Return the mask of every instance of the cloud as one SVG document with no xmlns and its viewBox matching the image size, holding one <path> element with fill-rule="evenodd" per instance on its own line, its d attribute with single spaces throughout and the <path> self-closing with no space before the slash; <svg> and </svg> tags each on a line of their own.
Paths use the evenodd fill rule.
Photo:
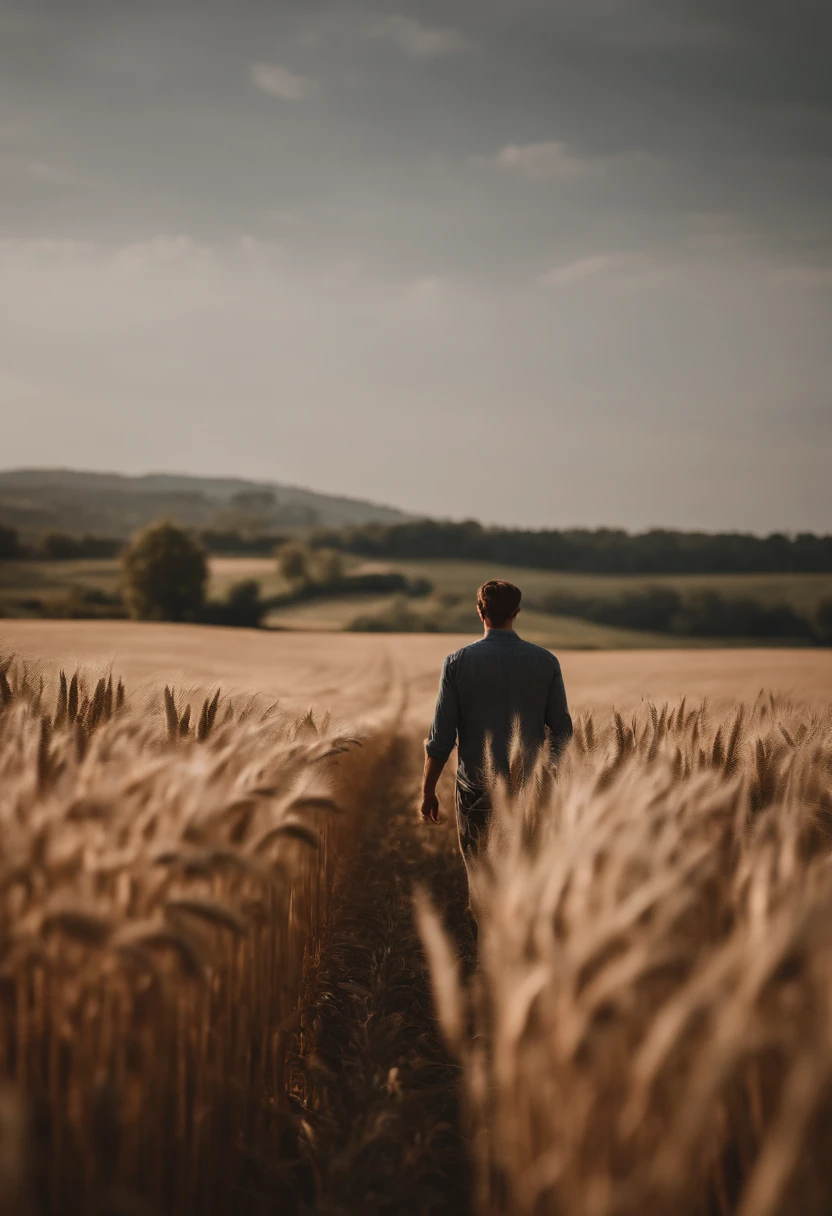
<svg viewBox="0 0 832 1216">
<path fill-rule="evenodd" d="M 388 42 L 414 59 L 426 59 L 439 57 L 470 49 L 473 44 L 458 31 L 452 28 L 427 26 L 409 17 L 401 15 L 390 15 L 372 25 L 369 31 L 371 37 Z"/>
<path fill-rule="evenodd" d="M 749 245 L 754 235 L 744 218 L 729 212 L 694 212 L 685 218 L 690 233 L 686 241 L 691 248 L 703 252 L 720 253 L 741 250 Z"/>
<path fill-rule="evenodd" d="M 440 275 L 428 274 L 412 280 L 405 287 L 406 292 L 412 300 L 430 306 L 438 304 L 448 300 L 453 292 L 453 286 L 449 279 Z"/>
<path fill-rule="evenodd" d="M 578 180 L 605 172 L 609 169 L 629 165 L 644 165 L 651 160 L 648 154 L 639 151 L 616 154 L 579 153 L 562 141 L 544 141 L 522 144 L 507 144 L 492 156 L 472 156 L 468 163 L 488 167 L 533 181 Z"/>
<path fill-rule="evenodd" d="M 188 235 L 176 234 L 159 234 L 151 238 L 123 245 L 114 254 L 114 264 L 118 268 L 134 272 L 154 271 L 159 268 L 182 268 L 189 271 L 210 269 L 214 267 L 215 257 L 212 249 L 196 241 Z"/>
<path fill-rule="evenodd" d="M 637 281 L 646 283 L 648 276 L 654 276 L 657 269 L 652 259 L 640 254 L 629 254 L 597 253 L 554 267 L 539 278 L 542 285 L 550 287 L 569 286 L 600 278 L 631 284 Z"/>
<path fill-rule="evenodd" d="M 281 66 L 265 62 L 256 62 L 250 68 L 251 78 L 256 87 L 265 93 L 281 100 L 293 102 L 308 99 L 318 91 L 315 81 L 308 77 L 296 74 Z"/>
<path fill-rule="evenodd" d="M 12 262 L 24 262 L 29 259 L 58 263 L 62 261 L 85 256 L 93 252 L 95 247 L 92 242 L 61 237 L 51 238 L 21 238 L 7 237 L 0 239 L 0 260 L 8 259 Z"/>
<path fill-rule="evenodd" d="M 797 263 L 781 267 L 772 274 L 771 280 L 775 285 L 811 289 L 832 287 L 832 265 Z"/>
</svg>

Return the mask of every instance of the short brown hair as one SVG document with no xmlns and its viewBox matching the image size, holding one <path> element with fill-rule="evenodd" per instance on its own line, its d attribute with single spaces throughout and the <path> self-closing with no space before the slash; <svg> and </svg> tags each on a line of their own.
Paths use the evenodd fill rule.
<svg viewBox="0 0 832 1216">
<path fill-rule="evenodd" d="M 477 605 L 482 614 L 493 627 L 502 627 L 519 612 L 522 595 L 518 587 L 511 583 L 503 580 L 491 580 L 486 582 L 479 588 L 477 596 Z"/>
</svg>

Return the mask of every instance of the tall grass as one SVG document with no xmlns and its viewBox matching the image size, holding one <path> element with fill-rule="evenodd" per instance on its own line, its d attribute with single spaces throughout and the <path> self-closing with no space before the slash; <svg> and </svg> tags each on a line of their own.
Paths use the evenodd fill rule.
<svg viewBox="0 0 832 1216">
<path fill-rule="evenodd" d="M 474 900 L 479 923 L 480 966 L 468 985 L 461 982 L 453 953 L 430 909 L 420 908 L 439 1010 L 448 1037 L 464 1063 L 468 1114 L 477 1163 L 479 1210 L 527 1216 L 739 1213 L 743 1216 L 819 1216 L 832 1206 L 829 1160 L 832 1137 L 832 715 L 762 696 L 717 721 L 705 707 L 644 705 L 632 718 L 583 716 L 555 777 L 539 765 L 516 796 L 500 790 L 488 855 L 474 875 Z"/>
<path fill-rule="evenodd" d="M 249 1147 L 268 1143 L 271 1154 L 290 1144 L 297 1126 L 292 1104 L 306 1083 L 294 1060 L 303 1040 L 300 993 L 305 970 L 320 948 L 326 921 L 334 855 L 349 850 L 357 808 L 390 741 L 389 725 L 381 719 L 357 737 L 310 713 L 298 719 L 277 707 L 229 700 L 215 693 L 192 700 L 167 688 L 158 696 L 131 698 L 112 676 L 89 680 L 79 673 L 46 681 L 8 658 L 0 663 L 0 1211 L 59 1213 L 83 1211 L 224 1212 L 245 1181 Z"/>
</svg>

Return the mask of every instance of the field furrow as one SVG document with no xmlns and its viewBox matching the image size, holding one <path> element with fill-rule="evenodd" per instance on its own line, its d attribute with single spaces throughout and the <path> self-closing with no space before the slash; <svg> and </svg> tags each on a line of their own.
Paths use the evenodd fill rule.
<svg viewBox="0 0 832 1216">
<path fill-rule="evenodd" d="M 315 1180 L 310 1211 L 323 1216 L 444 1213 L 462 1216 L 470 1210 L 470 1166 L 460 1124 L 461 1071 L 444 1047 L 435 1021 L 429 979 L 413 912 L 414 886 L 427 887 L 442 908 L 445 922 L 464 951 L 472 946 L 465 921 L 466 890 L 452 826 L 433 833 L 414 817 L 413 741 L 409 741 L 368 807 L 357 846 L 337 872 L 329 936 L 319 964 L 310 978 L 307 1010 L 309 1102 L 305 1115 L 308 1159 Z"/>
</svg>

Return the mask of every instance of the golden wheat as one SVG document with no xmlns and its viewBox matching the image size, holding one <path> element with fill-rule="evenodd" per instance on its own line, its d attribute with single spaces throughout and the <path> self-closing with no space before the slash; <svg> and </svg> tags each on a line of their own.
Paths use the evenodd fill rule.
<svg viewBox="0 0 832 1216">
<path fill-rule="evenodd" d="M 468 981 L 424 896 L 417 908 L 443 1026 L 464 1065 L 467 1117 L 477 1168 L 477 1201 L 482 1213 L 587 1216 L 826 1213 L 832 1192 L 825 1165 L 832 1100 L 832 725 L 829 711 L 761 696 L 726 715 L 683 701 L 601 719 L 584 713 L 555 777 L 541 764 L 524 774 L 518 750 L 511 777 L 520 794 L 498 793 L 490 850 L 472 879 L 480 930 L 480 967 Z M 339 730 L 327 718 L 208 691 L 131 695 L 108 673 L 44 674 L 4 660 L 0 664 L 0 1212 L 213 1212 L 242 1208 L 251 1153 L 270 1152 L 273 1173 L 328 1122 L 315 1077 L 317 1042 L 308 988 L 325 952 L 334 864 L 361 841 L 359 815 L 397 731 L 402 705 L 391 703 L 375 722 Z M 361 1024 L 355 1028 L 356 1069 L 378 1088 Z M 370 849 L 365 839 L 352 879 L 363 887 Z M 385 1093 L 398 1091 L 398 1067 L 378 1072 Z"/>
<path fill-rule="evenodd" d="M 583 715 L 555 776 L 539 763 L 517 796 L 498 790 L 488 853 L 471 877 L 479 930 L 479 968 L 466 987 L 434 914 L 422 902 L 418 908 L 441 1020 L 465 1067 L 468 1111 L 478 1167 L 478 1203 L 483 1213 L 585 1216 L 728 1213 L 756 1216 L 827 1213 L 832 1202 L 828 1157 L 832 1107 L 832 714 L 763 696 L 716 721 L 704 705 L 643 706 L 633 717 L 615 713 L 605 722 Z"/>
<path fill-rule="evenodd" d="M 239 1146 L 279 1142 L 292 1098 L 304 1082 L 292 1065 L 304 968 L 321 945 L 335 853 L 348 849 L 356 812 L 390 739 L 388 723 L 377 721 L 359 738 L 309 714 L 298 719 L 251 699 L 238 705 L 213 692 L 193 705 L 168 687 L 162 698 L 133 704 L 110 675 L 89 682 L 80 672 L 50 681 L 7 659 L 0 663 L 0 1211 L 24 1211 L 29 1199 L 42 1212 L 89 1211 L 141 1201 L 176 1212 L 228 1210 L 228 1196 L 238 1184 Z"/>
</svg>

